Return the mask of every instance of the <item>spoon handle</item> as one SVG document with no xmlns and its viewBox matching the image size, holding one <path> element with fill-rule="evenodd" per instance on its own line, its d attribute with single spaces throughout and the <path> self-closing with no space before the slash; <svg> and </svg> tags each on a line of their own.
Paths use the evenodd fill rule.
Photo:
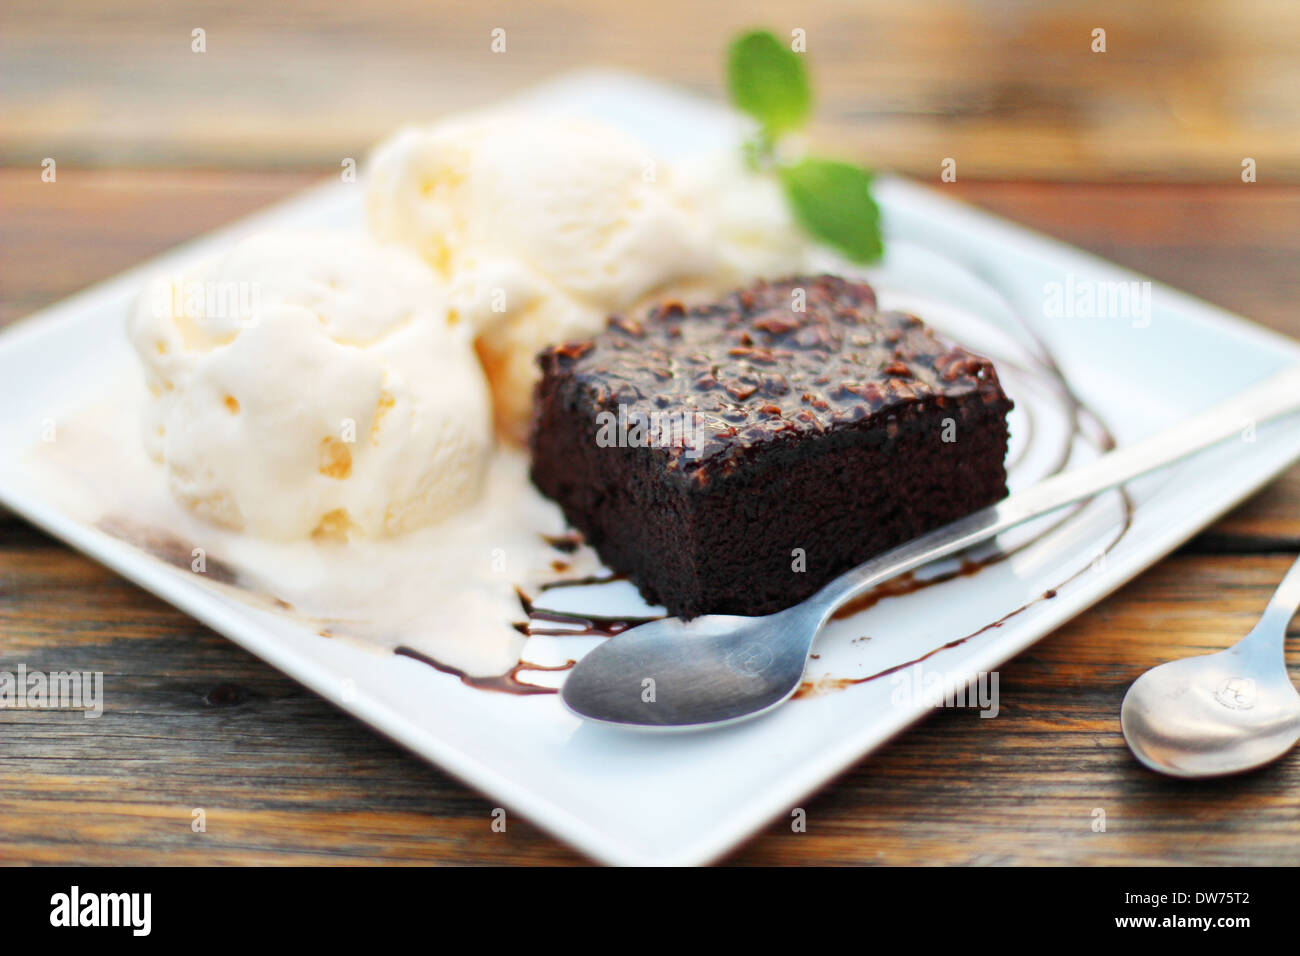
<svg viewBox="0 0 1300 956">
<path fill-rule="evenodd" d="M 1129 481 L 1245 431 L 1251 425 L 1300 410 L 1300 365 L 1289 367 L 1215 407 L 1151 437 L 1101 456 L 1088 464 L 1053 477 L 964 518 L 912 540 L 849 571 L 824 586 L 808 602 L 821 606 L 823 621 L 841 605 L 879 583 L 933 561 L 951 556 L 1020 524 Z M 1289 582 L 1283 591 L 1292 594 Z M 1300 589 L 1300 574 L 1294 584 Z"/>
<path fill-rule="evenodd" d="M 1290 622 L 1300 608 L 1300 559 L 1291 568 L 1271 600 L 1260 623 L 1261 627 L 1265 626 L 1274 628 L 1284 636 Z"/>
</svg>

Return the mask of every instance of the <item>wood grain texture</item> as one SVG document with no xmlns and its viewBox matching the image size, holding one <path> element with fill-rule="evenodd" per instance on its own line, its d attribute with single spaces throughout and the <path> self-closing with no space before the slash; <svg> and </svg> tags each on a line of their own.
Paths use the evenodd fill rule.
<svg viewBox="0 0 1300 956">
<path fill-rule="evenodd" d="M 843 152 L 924 178 L 936 178 L 943 157 L 955 158 L 962 178 L 1238 182 L 1243 156 L 1257 159 L 1261 182 L 1300 182 L 1300 126 L 1295 121 L 1295 90 L 1300 87 L 1300 7 L 1290 0 L 1176 0 L 1136 3 L 1125 0 L 911 0 L 833 0 L 829 2 L 660 0 L 654 3 L 493 0 L 243 3 L 232 0 L 117 0 L 9 0 L 0 30 L 0 163 L 33 166 L 49 156 L 70 167 L 115 165 L 296 166 L 335 171 L 342 157 L 356 157 L 401 123 L 490 102 L 556 74 L 591 65 L 629 69 L 715 96 L 721 93 L 722 50 L 739 30 L 763 24 L 784 37 L 803 29 L 819 100 L 818 127 Z M 489 36 L 496 27 L 506 30 L 506 52 L 492 53 Z M 1092 30 L 1107 30 L 1107 52 L 1091 53 Z M 191 52 L 191 30 L 206 30 L 206 53 Z"/>
<path fill-rule="evenodd" d="M 402 751 L 227 641 L 14 518 L 0 513 L 0 668 L 103 670 L 108 705 L 97 721 L 73 713 L 0 711 L 0 863 L 576 863 L 581 859 L 513 813 L 505 834 L 489 829 L 494 804 Z M 1203 863 L 1300 864 L 1300 753 L 1237 780 L 1187 785 L 1164 780 L 1140 768 L 1125 750 L 1117 725 L 1118 704 L 1130 680 L 1160 660 L 1224 646 L 1250 628 L 1300 543 L 1300 470 L 1295 470 L 1178 553 L 1001 670 L 1001 716 L 987 721 L 968 711 L 939 711 L 807 802 L 808 832 L 797 834 L 781 819 L 732 857 L 732 863 Z M 1294 216 L 1300 189 L 961 184 L 962 196 L 1295 334 Z M 0 171 L 0 310 L 4 322 L 301 187 L 314 177 L 300 172 L 84 171 L 48 184 L 24 169 Z M 207 832 L 191 832 L 191 811 L 207 812 Z M 1094 808 L 1106 811 L 1106 833 L 1091 831 Z M 1291 665 L 1300 677 L 1300 642 L 1291 641 Z"/>
</svg>

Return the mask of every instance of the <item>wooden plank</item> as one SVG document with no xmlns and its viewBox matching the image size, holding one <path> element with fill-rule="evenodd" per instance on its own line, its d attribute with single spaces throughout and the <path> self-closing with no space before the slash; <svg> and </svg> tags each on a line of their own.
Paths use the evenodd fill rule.
<svg viewBox="0 0 1300 956">
<path fill-rule="evenodd" d="M 167 170 L 84 170 L 60 166 L 55 183 L 42 182 L 39 170 L 0 169 L 0 262 L 0 326 L 168 250 L 179 243 L 254 212 L 320 178 L 306 173 L 199 172 Z"/>
<path fill-rule="evenodd" d="M 938 188 L 1194 295 L 1288 335 L 1300 339 L 1300 315 L 1291 303 L 1300 300 L 1300 271 L 1293 266 L 1300 251 L 1300 190 L 1245 184 L 1218 186 L 977 183 L 956 183 Z"/>
<path fill-rule="evenodd" d="M 714 96 L 722 95 L 722 51 L 737 31 L 762 23 L 784 36 L 803 29 L 819 99 L 818 134 L 836 150 L 925 178 L 936 178 L 943 157 L 956 158 L 961 177 L 1065 180 L 1238 182 L 1243 156 L 1257 159 L 1262 182 L 1300 182 L 1300 130 L 1294 122 L 1294 92 L 1300 85 L 1300 7 L 1288 0 L 1236 0 L 1229 9 L 1209 0 L 1154 5 L 1115 0 L 1067 0 L 1049 5 L 931 0 L 800 5 L 774 0 L 735 5 L 666 0 L 652 4 L 513 3 L 433 4 L 412 0 L 342 4 L 329 0 L 253 5 L 137 0 L 95 5 L 73 0 L 15 0 L 6 5 L 0 76 L 0 162 L 34 167 L 47 155 L 71 166 L 142 165 L 300 166 L 328 173 L 402 124 L 497 100 L 553 75 L 593 64 L 632 70 Z M 1093 29 L 1107 30 L 1107 52 L 1091 53 Z M 206 30 L 206 53 L 191 52 L 191 30 Z M 506 30 L 506 52 L 491 52 L 491 30 Z"/>
</svg>

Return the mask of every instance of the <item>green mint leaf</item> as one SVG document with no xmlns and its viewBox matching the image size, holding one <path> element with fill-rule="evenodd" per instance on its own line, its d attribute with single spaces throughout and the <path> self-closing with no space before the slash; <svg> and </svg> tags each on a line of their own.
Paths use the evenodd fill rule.
<svg viewBox="0 0 1300 956">
<path fill-rule="evenodd" d="M 808 233 L 841 251 L 855 262 L 865 263 L 879 260 L 883 253 L 879 209 L 870 193 L 872 175 L 862 168 L 843 162 L 806 158 L 796 164 L 779 168 L 779 175 L 797 220 Z"/>
<path fill-rule="evenodd" d="M 768 137 L 773 138 L 802 126 L 811 111 L 811 89 L 801 56 L 782 44 L 769 31 L 752 31 L 737 38 L 729 47 L 727 69 L 730 96 L 735 105 L 760 123 Z"/>
</svg>

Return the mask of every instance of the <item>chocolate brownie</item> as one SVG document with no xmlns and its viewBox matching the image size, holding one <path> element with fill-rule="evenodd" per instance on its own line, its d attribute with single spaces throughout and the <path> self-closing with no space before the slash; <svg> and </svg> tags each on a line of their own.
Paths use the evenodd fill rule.
<svg viewBox="0 0 1300 956">
<path fill-rule="evenodd" d="M 913 315 L 877 310 L 874 291 L 864 284 L 826 275 L 756 283 L 701 308 L 665 302 L 639 320 L 615 316 L 592 341 L 563 344 L 543 351 L 531 441 L 532 477 L 613 570 L 626 574 L 649 600 L 684 618 L 714 612 L 757 616 L 802 601 L 838 574 L 887 549 L 1005 497 L 1009 401 L 989 360 L 941 341 Z"/>
</svg>

